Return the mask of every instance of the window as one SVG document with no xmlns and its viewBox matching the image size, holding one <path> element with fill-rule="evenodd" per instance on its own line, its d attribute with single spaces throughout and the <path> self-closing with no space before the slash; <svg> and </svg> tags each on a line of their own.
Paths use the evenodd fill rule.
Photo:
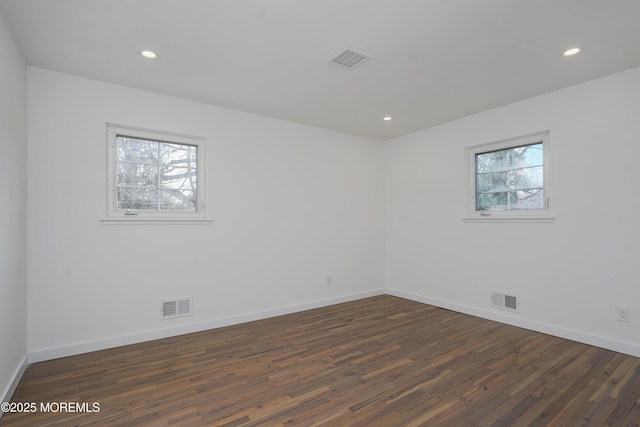
<svg viewBox="0 0 640 427">
<path fill-rule="evenodd" d="M 469 189 L 469 220 L 484 220 L 503 219 L 522 220 L 531 219 L 538 220 L 551 219 L 549 215 L 548 155 L 549 151 L 549 132 L 535 134 L 467 148 L 466 152 L 468 165 Z"/>
<path fill-rule="evenodd" d="M 108 220 L 115 220 L 121 222 L 156 222 L 160 221 L 177 222 L 204 219 L 204 139 L 195 137 L 107 124 L 108 146 Z"/>
</svg>

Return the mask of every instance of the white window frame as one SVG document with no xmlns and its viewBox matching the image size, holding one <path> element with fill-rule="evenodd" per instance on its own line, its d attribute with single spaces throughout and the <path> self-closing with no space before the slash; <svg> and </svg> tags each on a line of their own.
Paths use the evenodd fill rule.
<svg viewBox="0 0 640 427">
<path fill-rule="evenodd" d="M 106 224 L 173 224 L 178 223 L 207 224 L 213 222 L 206 217 L 205 206 L 205 146 L 206 138 L 115 124 L 107 123 L 107 199 L 106 204 L 107 208 L 106 217 L 100 220 Z M 123 136 L 172 143 L 197 146 L 197 205 L 195 211 L 162 211 L 140 210 L 125 210 L 117 209 L 116 174 L 116 154 L 117 144 L 116 140 L 118 136 Z"/>
<path fill-rule="evenodd" d="M 467 173 L 467 211 L 463 221 L 468 222 L 551 222 L 555 220 L 550 209 L 550 187 L 549 183 L 550 157 L 550 144 L 549 131 L 535 133 L 465 148 L 465 161 Z M 506 210 L 478 211 L 476 201 L 476 156 L 484 153 L 535 144 L 543 143 L 543 179 L 544 209 Z"/>
</svg>

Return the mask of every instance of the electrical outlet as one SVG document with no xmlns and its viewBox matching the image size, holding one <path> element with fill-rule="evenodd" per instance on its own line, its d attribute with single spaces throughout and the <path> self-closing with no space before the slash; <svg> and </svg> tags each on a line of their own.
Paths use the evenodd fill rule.
<svg viewBox="0 0 640 427">
<path fill-rule="evenodd" d="M 327 286 L 331 286 L 333 284 L 333 280 L 332 276 L 327 276 L 326 284 Z"/>
<path fill-rule="evenodd" d="M 617 306 L 616 309 L 616 320 L 618 321 L 625 322 L 629 322 L 630 320 L 629 315 L 629 311 L 630 311 L 629 307 L 621 306 Z"/>
</svg>

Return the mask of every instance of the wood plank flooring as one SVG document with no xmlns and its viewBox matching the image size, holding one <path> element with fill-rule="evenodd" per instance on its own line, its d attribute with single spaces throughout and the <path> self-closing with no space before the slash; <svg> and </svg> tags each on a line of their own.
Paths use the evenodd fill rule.
<svg viewBox="0 0 640 427">
<path fill-rule="evenodd" d="M 61 412 L 7 413 L 0 419 L 1 426 L 147 425 L 212 426 L 549 426 L 640 426 L 640 359 L 386 295 L 275 318 L 34 364 L 27 369 L 11 402 L 99 402 L 100 412 Z"/>
</svg>

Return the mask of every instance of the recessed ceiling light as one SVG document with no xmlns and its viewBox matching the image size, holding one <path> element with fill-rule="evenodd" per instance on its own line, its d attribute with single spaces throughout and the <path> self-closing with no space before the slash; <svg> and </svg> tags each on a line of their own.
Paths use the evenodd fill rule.
<svg viewBox="0 0 640 427">
<path fill-rule="evenodd" d="M 383 117 L 383 119 L 384 121 L 388 121 L 392 120 L 392 117 L 390 116 L 387 116 Z"/>
<path fill-rule="evenodd" d="M 143 50 L 142 52 L 141 50 L 141 55 L 146 58 L 151 59 L 156 59 L 158 56 L 155 52 L 147 50 Z"/>
<path fill-rule="evenodd" d="M 563 56 L 565 56 L 566 57 L 575 55 L 581 52 L 581 48 L 575 47 L 577 48 L 572 48 L 567 50 L 563 52 Z"/>
</svg>

